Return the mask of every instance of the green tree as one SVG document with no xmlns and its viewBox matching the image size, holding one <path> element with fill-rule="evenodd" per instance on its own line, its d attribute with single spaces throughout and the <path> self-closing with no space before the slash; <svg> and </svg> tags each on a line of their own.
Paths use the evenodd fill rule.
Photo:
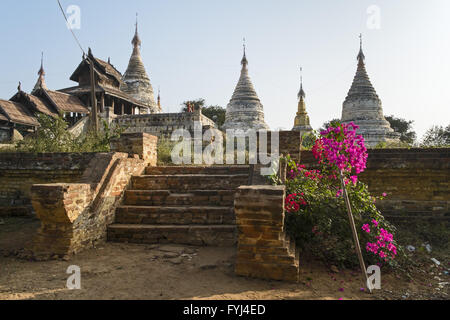
<svg viewBox="0 0 450 320">
<path fill-rule="evenodd" d="M 110 143 L 112 139 L 117 138 L 124 132 L 126 128 L 118 126 L 110 126 L 107 122 L 103 120 L 103 128 L 97 133 L 90 131 L 86 134 L 76 137 L 71 134 L 68 130 L 69 125 L 62 116 L 54 118 L 43 114 L 38 114 L 37 118 L 40 125 L 36 133 L 28 136 L 16 145 L 16 150 L 20 152 L 42 153 L 89 152 L 109 152 L 110 148 Z"/>
<path fill-rule="evenodd" d="M 206 106 L 205 99 L 200 98 L 196 100 L 189 100 L 182 103 L 182 107 L 181 112 L 188 112 L 188 104 L 193 105 L 195 111 L 202 107 L 202 114 L 209 118 L 215 122 L 219 129 L 221 128 L 225 121 L 226 109 L 220 106 L 214 105 Z"/>
<path fill-rule="evenodd" d="M 319 130 L 319 133 L 326 130 L 330 127 L 334 125 L 342 123 L 340 119 L 332 119 L 332 120 L 325 122 Z"/>
<path fill-rule="evenodd" d="M 204 108 L 205 104 L 205 99 L 199 98 L 201 99 L 193 100 L 188 100 L 184 102 L 181 104 L 182 106 L 181 112 L 187 112 L 188 110 L 188 104 L 190 104 L 194 106 L 194 110 L 198 110 L 200 108 Z"/>
<path fill-rule="evenodd" d="M 425 134 L 423 138 L 421 146 L 424 147 L 446 147 L 450 146 L 450 125 L 448 125 L 448 126 L 444 128 L 443 126 L 434 126 L 429 129 Z"/>
<path fill-rule="evenodd" d="M 400 139 L 400 141 L 404 142 L 408 144 L 412 144 L 415 142 L 416 138 L 416 133 L 413 129 L 412 125 L 413 125 L 414 121 L 410 121 L 400 118 L 394 117 L 396 116 L 390 115 L 392 116 L 386 116 L 385 119 L 390 123 L 392 130 L 393 128 L 396 132 L 401 134 Z"/>
<path fill-rule="evenodd" d="M 209 106 L 204 108 L 203 107 L 202 114 L 204 115 L 215 122 L 219 129 L 222 127 L 225 121 L 226 113 L 226 109 L 220 106 Z"/>
<path fill-rule="evenodd" d="M 48 152 L 72 152 L 73 149 L 77 147 L 75 139 L 68 130 L 68 124 L 62 116 L 54 118 L 44 114 L 38 114 L 37 119 L 40 125 L 36 133 L 28 136 L 16 145 L 16 149 L 23 152 L 41 153 Z"/>
</svg>

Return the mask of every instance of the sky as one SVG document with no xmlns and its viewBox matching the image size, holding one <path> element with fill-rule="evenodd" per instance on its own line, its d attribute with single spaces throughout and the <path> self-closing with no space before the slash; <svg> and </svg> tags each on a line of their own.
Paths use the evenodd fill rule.
<svg viewBox="0 0 450 320">
<path fill-rule="evenodd" d="M 246 40 L 250 76 L 264 107 L 266 121 L 272 129 L 292 129 L 297 108 L 297 94 L 299 90 L 300 66 L 302 67 L 307 107 L 313 128 L 318 129 L 324 122 L 341 116 L 343 102 L 350 88 L 357 66 L 356 56 L 359 50 L 359 34 L 363 33 L 363 44 L 368 74 L 383 103 L 385 115 L 392 115 L 414 121 L 414 128 L 420 138 L 431 125 L 450 125 L 450 1 L 446 0 L 229 0 L 95 0 L 60 0 L 65 11 L 73 4 L 80 8 L 80 28 L 74 30 L 84 49 L 91 47 L 95 56 L 104 60 L 111 58 L 111 62 L 121 73 L 125 72 L 132 50 L 131 42 L 137 12 L 139 17 L 139 31 L 142 42 L 142 57 L 156 93 L 160 87 L 164 112 L 179 112 L 182 101 L 200 98 L 206 99 L 207 105 L 227 106 L 239 78 L 244 36 Z M 55 90 L 77 85 L 68 79 L 81 61 L 82 54 L 66 25 L 56 0 L 26 1 L 2 0 L 0 4 L 0 25 L 2 32 L 0 98 L 9 99 L 15 94 L 19 80 L 24 91 L 31 91 L 37 79 L 41 54 L 43 50 L 47 87 Z"/>
</svg>

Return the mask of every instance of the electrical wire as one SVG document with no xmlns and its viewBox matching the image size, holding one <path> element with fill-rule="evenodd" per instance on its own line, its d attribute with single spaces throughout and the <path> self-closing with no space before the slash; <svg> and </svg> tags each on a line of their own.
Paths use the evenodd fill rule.
<svg viewBox="0 0 450 320">
<path fill-rule="evenodd" d="M 72 28 L 68 27 L 68 28 L 71 32 L 74 38 L 82 52 L 86 55 L 86 54 L 80 42 L 76 36 Z M 59 7 L 60 8 L 64 18 L 66 22 L 66 25 L 69 26 L 69 23 L 67 17 L 61 4 L 59 0 L 57 0 Z"/>
</svg>

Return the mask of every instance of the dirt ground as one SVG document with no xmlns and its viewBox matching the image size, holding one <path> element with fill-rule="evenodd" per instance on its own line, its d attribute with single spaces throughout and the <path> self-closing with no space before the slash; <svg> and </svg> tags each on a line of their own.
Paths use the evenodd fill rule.
<svg viewBox="0 0 450 320">
<path fill-rule="evenodd" d="M 418 271 L 413 275 L 413 280 L 409 280 L 404 276 L 382 271 L 382 288 L 371 295 L 361 291 L 362 284 L 359 270 L 340 270 L 336 273 L 318 263 L 309 264 L 301 260 L 301 283 L 290 283 L 243 278 L 234 275 L 233 266 L 236 248 L 195 247 L 172 245 L 140 245 L 107 243 L 83 252 L 68 261 L 58 261 L 36 262 L 20 259 L 16 256 L 31 238 L 39 225 L 39 221 L 22 218 L 2 218 L 0 222 L 0 299 L 5 300 L 29 299 L 38 300 L 149 299 L 153 300 L 192 299 L 268 300 L 317 299 L 335 300 L 342 299 L 448 299 L 448 284 L 441 284 L 449 281 L 449 276 L 445 273 L 448 268 L 448 261 L 442 261 L 439 267 L 432 262 L 426 263 L 426 269 Z M 72 265 L 80 266 L 81 272 L 81 290 L 68 290 L 66 284 L 68 277 L 67 268 Z"/>
</svg>

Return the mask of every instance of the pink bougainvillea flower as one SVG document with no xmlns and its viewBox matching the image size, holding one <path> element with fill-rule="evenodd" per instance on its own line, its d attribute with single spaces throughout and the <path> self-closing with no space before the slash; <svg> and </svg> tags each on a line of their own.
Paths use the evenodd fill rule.
<svg viewBox="0 0 450 320">
<path fill-rule="evenodd" d="M 362 226 L 362 230 L 368 233 L 370 233 L 370 226 L 367 224 L 366 224 Z"/>
<path fill-rule="evenodd" d="M 387 193 L 382 193 L 382 195 L 383 197 L 387 197 Z"/>
</svg>

